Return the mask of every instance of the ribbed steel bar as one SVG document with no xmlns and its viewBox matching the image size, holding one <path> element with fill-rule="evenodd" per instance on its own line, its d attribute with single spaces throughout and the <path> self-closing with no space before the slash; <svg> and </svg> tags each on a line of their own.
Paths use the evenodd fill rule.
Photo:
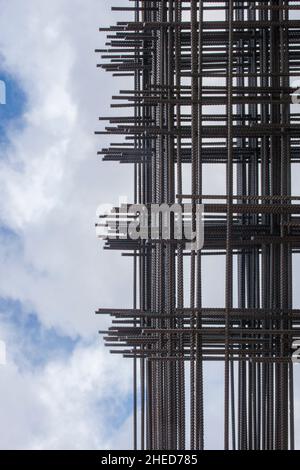
<svg viewBox="0 0 300 470">
<path fill-rule="evenodd" d="M 141 228 L 143 220 L 141 212 L 128 205 L 102 217 L 98 226 L 104 230 L 105 249 L 121 251 L 133 260 L 133 309 L 101 309 L 96 313 L 112 316 L 112 326 L 103 333 L 105 343 L 112 353 L 133 359 L 133 448 L 165 450 L 205 449 L 204 423 L 206 371 L 214 361 L 224 363 L 224 449 L 253 450 L 294 449 L 293 339 L 300 337 L 300 311 L 292 307 L 293 256 L 300 251 L 300 197 L 292 186 L 292 167 L 300 163 L 300 114 L 293 105 L 297 91 L 292 79 L 300 75 L 300 4 L 289 0 L 130 0 L 114 10 L 125 15 L 115 26 L 100 29 L 108 33 L 105 48 L 97 50 L 103 61 L 99 66 L 120 79 L 131 78 L 133 87 L 124 89 L 113 100 L 114 115 L 99 118 L 109 123 L 97 135 L 110 135 L 114 140 L 110 146 L 97 152 L 106 160 L 132 165 L 134 173 L 134 204 L 142 204 L 150 215 L 145 228 L 147 236 L 131 238 L 130 231 L 133 223 Z M 182 215 L 182 228 L 197 228 L 196 208 L 203 203 L 204 244 L 201 249 L 191 244 L 185 232 L 179 240 L 175 235 L 176 216 L 171 209 L 175 202 L 182 210 L 187 202 L 191 211 Z M 162 214 L 158 215 L 158 236 L 153 238 L 151 229 L 153 204 L 167 206 L 170 210 L 170 237 L 165 239 L 163 232 L 165 221 Z M 205 260 L 220 259 L 215 285 L 205 292 Z M 213 305 L 215 289 L 224 291 L 223 306 L 216 308 L 204 305 L 207 297 Z M 210 190 L 205 192 L 207 171 L 214 175 L 209 182 Z M 216 187 L 217 177 L 223 181 L 224 193 Z M 224 269 L 225 285 L 221 286 L 220 273 Z"/>
</svg>

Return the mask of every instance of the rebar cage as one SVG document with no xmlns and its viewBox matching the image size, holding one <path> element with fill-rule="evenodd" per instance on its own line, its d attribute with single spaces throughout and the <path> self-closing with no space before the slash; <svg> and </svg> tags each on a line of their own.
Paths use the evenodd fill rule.
<svg viewBox="0 0 300 470">
<path fill-rule="evenodd" d="M 300 311 L 292 307 L 292 256 L 300 251 L 300 197 L 293 194 L 291 181 L 293 165 L 300 162 L 298 96 L 294 82 L 300 73 L 300 2 L 285 0 L 248 1 L 244 0 L 130 0 L 117 10 L 132 12 L 132 19 L 103 30 L 108 32 L 106 48 L 98 51 L 105 61 L 99 66 L 119 77 L 131 77 L 132 89 L 122 90 L 112 106 L 117 112 L 104 130 L 96 133 L 123 137 L 100 152 L 105 160 L 131 164 L 134 172 L 134 203 L 146 206 L 189 202 L 192 206 L 191 217 L 195 226 L 195 205 L 204 204 L 204 245 L 202 249 L 187 249 L 186 240 L 166 239 L 130 239 L 127 229 L 130 220 L 140 214 L 112 215 L 103 218 L 111 232 L 106 238 L 105 249 L 120 250 L 133 259 L 133 309 L 100 309 L 97 313 L 112 315 L 114 324 L 104 334 L 106 344 L 116 353 L 133 359 L 133 434 L 134 448 L 162 450 L 204 449 L 204 361 L 221 361 L 224 365 L 224 449 L 294 449 L 293 342 L 300 334 Z M 225 286 L 223 307 L 214 308 L 203 305 L 203 261 L 206 256 L 223 257 Z M 225 183 L 223 194 L 214 193 L 214 179 L 205 182 L 207 166 L 222 174 Z M 112 221 L 118 219 L 117 231 L 112 231 Z M 207 195 L 203 189 L 207 186 L 211 188 Z"/>
</svg>

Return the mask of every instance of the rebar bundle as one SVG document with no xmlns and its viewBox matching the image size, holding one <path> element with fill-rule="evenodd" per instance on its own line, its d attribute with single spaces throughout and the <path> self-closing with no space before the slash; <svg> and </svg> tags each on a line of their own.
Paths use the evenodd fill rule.
<svg viewBox="0 0 300 470">
<path fill-rule="evenodd" d="M 98 50 L 107 61 L 100 66 L 115 76 L 132 78 L 132 89 L 122 90 L 112 106 L 117 111 L 115 116 L 107 119 L 109 123 L 101 134 L 110 134 L 120 140 L 99 152 L 107 160 L 131 164 L 134 172 L 134 204 L 153 205 L 191 204 L 191 223 L 195 226 L 196 204 L 204 206 L 204 246 L 200 249 L 188 248 L 184 238 L 131 239 L 127 230 L 131 220 L 139 219 L 140 214 L 115 212 L 103 219 L 110 231 L 105 248 L 121 250 L 133 259 L 133 309 L 100 309 L 98 313 L 112 315 L 114 323 L 104 334 L 106 344 L 113 352 L 133 359 L 133 388 L 134 448 L 162 450 L 204 449 L 204 361 L 222 361 L 224 365 L 224 449 L 257 450 L 294 449 L 294 420 L 292 343 L 300 334 L 300 311 L 292 307 L 292 255 L 300 252 L 300 197 L 293 194 L 291 180 L 292 165 L 300 162 L 300 115 L 292 103 L 297 94 L 293 81 L 300 71 L 300 2 L 287 0 L 202 0 L 131 0 L 118 10 L 132 12 L 132 20 L 119 22 L 109 29 L 106 49 Z M 219 256 L 225 259 L 225 295 L 223 307 L 209 308 L 203 305 L 203 256 Z M 223 194 L 205 194 L 203 190 L 205 170 L 209 164 L 222 173 L 225 182 Z"/>
</svg>

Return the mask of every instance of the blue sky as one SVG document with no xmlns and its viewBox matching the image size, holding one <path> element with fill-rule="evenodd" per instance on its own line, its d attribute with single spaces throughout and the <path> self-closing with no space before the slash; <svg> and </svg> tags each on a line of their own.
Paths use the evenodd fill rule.
<svg viewBox="0 0 300 470">
<path fill-rule="evenodd" d="M 0 105 L 0 122 L 1 136 L 5 135 L 7 126 L 12 122 L 15 127 L 18 122 L 22 125 L 22 116 L 25 110 L 26 106 L 26 96 L 17 80 L 11 75 L 4 70 L 0 70 L 0 80 L 5 83 L 6 95 L 6 99 L 7 105 Z"/>
</svg>

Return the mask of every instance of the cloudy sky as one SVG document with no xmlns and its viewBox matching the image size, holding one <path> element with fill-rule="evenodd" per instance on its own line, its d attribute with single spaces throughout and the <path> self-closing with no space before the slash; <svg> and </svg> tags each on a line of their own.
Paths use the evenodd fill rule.
<svg viewBox="0 0 300 470">
<path fill-rule="evenodd" d="M 127 195 L 131 181 L 126 168 L 101 164 L 95 153 L 105 141 L 100 142 L 92 133 L 99 127 L 97 117 L 109 111 L 110 95 L 117 92 L 118 84 L 96 69 L 97 58 L 93 50 L 103 45 L 104 37 L 97 31 L 100 25 L 111 23 L 110 1 L 88 0 L 0 0 L 0 78 L 7 84 L 7 104 L 0 107 L 0 259 L 1 271 L 0 294 L 0 340 L 6 341 L 7 365 L 0 368 L 0 448 L 108 448 L 129 446 L 130 396 L 131 379 L 130 365 L 111 356 L 102 347 L 97 331 L 105 325 L 93 313 L 99 306 L 129 306 L 130 298 L 128 261 L 118 255 L 103 252 L 95 234 L 95 215 L 98 204 L 118 200 L 113 192 L 114 182 L 118 181 L 119 193 Z"/>
<path fill-rule="evenodd" d="M 105 320 L 96 317 L 93 312 L 99 307 L 129 307 L 131 300 L 130 278 L 131 268 L 128 260 L 117 254 L 102 251 L 94 229 L 96 209 L 100 203 L 117 202 L 119 195 L 131 195 L 132 171 L 122 166 L 101 163 L 95 152 L 107 143 L 92 134 L 99 127 L 98 116 L 109 114 L 110 96 L 118 91 L 119 83 L 96 68 L 97 58 L 93 49 L 103 46 L 104 38 L 98 31 L 98 26 L 111 24 L 117 17 L 110 12 L 110 5 L 123 5 L 123 0 L 0 0 L 0 79 L 5 81 L 7 88 L 7 104 L 0 107 L 0 340 L 6 342 L 7 364 L 0 367 L 0 449 L 91 449 L 128 448 L 131 444 L 131 374 L 130 363 L 110 355 L 102 346 L 97 331 L 103 328 Z M 207 382 L 207 419 L 208 447 L 215 448 L 222 446 L 222 435 L 216 431 L 216 422 L 220 426 L 223 388 L 221 381 L 222 372 L 219 367 L 211 367 Z M 213 285 L 217 268 L 212 264 L 207 269 L 205 282 Z M 223 298 L 221 290 L 212 299 Z"/>
</svg>

